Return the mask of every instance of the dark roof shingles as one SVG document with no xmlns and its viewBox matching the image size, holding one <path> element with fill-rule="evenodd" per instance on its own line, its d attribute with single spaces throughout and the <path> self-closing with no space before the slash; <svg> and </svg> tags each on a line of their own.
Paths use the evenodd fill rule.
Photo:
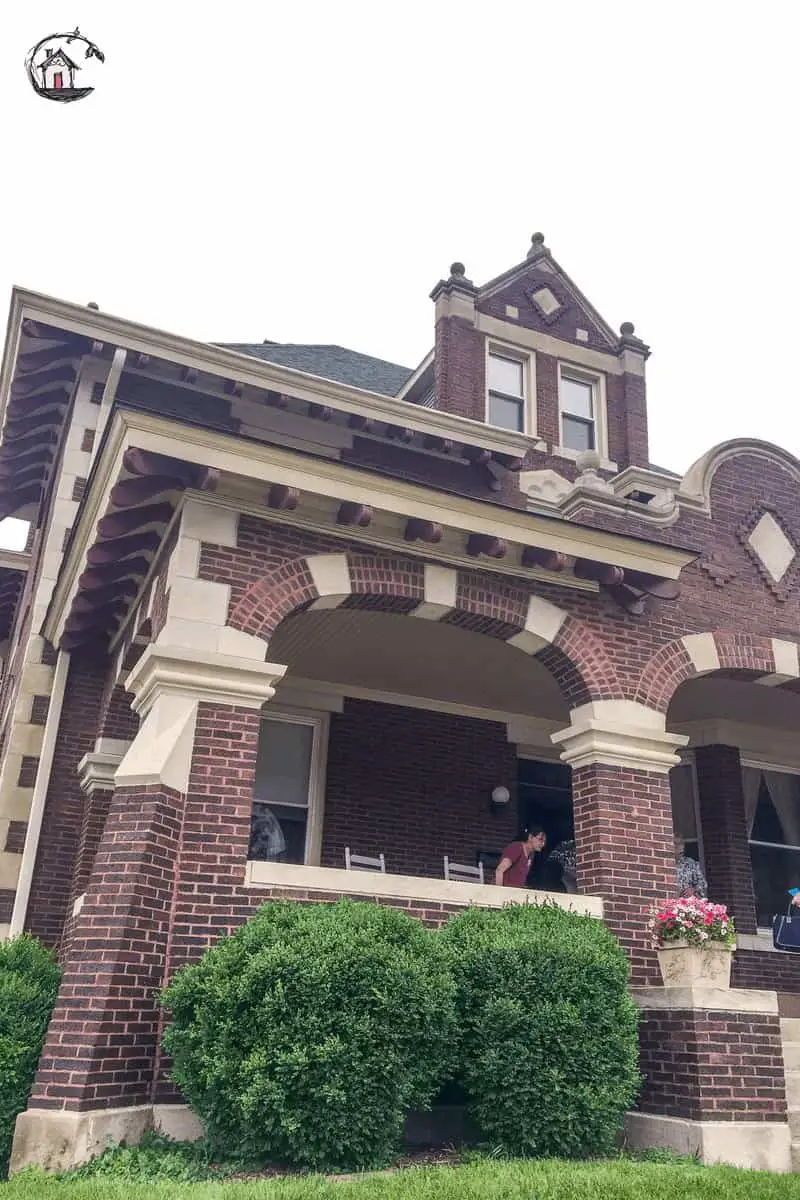
<svg viewBox="0 0 800 1200">
<path fill-rule="evenodd" d="M 335 345 L 293 344 L 266 343 L 258 344 L 221 344 L 228 349 L 309 374 L 384 395 L 395 395 L 413 372 L 408 368 Z"/>
</svg>

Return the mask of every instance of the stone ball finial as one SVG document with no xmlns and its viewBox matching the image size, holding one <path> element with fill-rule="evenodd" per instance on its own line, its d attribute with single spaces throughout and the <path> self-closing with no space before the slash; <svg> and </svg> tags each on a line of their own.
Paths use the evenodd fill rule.
<svg viewBox="0 0 800 1200">
<path fill-rule="evenodd" d="M 531 238 L 531 243 L 533 248 L 538 248 L 544 245 L 544 234 L 540 232 L 535 232 Z"/>
<path fill-rule="evenodd" d="M 624 336 L 630 336 L 634 334 L 635 328 L 634 323 L 627 321 L 621 324 L 620 329 L 620 333 Z"/>
<path fill-rule="evenodd" d="M 455 262 L 451 264 L 450 271 L 451 278 L 465 278 L 465 265 L 460 262 Z"/>
<path fill-rule="evenodd" d="M 87 303 L 87 308 L 99 311 L 99 306 L 96 302 L 92 301 Z"/>
</svg>

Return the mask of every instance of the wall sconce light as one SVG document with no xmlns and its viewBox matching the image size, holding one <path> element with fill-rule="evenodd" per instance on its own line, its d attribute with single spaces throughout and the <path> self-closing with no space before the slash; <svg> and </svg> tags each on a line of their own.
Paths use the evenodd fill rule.
<svg viewBox="0 0 800 1200">
<path fill-rule="evenodd" d="M 490 804 L 491 811 L 496 814 L 500 812 L 506 807 L 510 800 L 510 793 L 509 789 L 501 785 L 494 788 L 491 793 Z"/>
</svg>

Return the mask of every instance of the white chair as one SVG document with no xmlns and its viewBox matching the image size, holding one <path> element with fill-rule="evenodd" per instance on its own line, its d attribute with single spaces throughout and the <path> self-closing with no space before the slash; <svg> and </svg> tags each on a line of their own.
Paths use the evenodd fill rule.
<svg viewBox="0 0 800 1200">
<path fill-rule="evenodd" d="M 444 856 L 444 879 L 449 880 L 484 884 L 484 866 L 482 862 L 475 866 L 452 862 L 448 856 Z"/>
<path fill-rule="evenodd" d="M 349 846 L 345 848 L 345 864 L 347 870 L 376 871 L 385 874 L 386 870 L 384 854 L 382 853 L 375 857 L 368 856 L 352 853 Z"/>
</svg>

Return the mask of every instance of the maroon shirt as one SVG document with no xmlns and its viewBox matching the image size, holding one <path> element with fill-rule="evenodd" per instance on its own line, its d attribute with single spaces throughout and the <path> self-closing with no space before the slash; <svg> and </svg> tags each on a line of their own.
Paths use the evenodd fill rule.
<svg viewBox="0 0 800 1200">
<path fill-rule="evenodd" d="M 509 845 L 502 853 L 502 858 L 508 859 L 512 864 L 503 876 L 503 886 L 518 887 L 524 887 L 526 882 L 530 867 L 530 859 L 522 842 L 518 841 Z"/>
</svg>

